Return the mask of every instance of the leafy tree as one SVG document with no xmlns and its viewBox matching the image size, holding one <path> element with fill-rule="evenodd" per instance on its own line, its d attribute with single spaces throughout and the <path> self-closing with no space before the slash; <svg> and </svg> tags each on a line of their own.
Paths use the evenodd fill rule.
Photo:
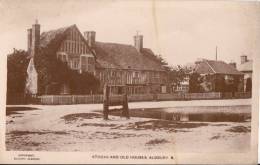
<svg viewBox="0 0 260 165">
<path fill-rule="evenodd" d="M 166 60 L 165 60 L 160 54 L 155 56 L 156 58 L 162 65 L 167 66 L 168 64 Z"/>
<path fill-rule="evenodd" d="M 179 65 L 175 67 L 173 66 L 171 66 L 166 68 L 168 72 L 169 82 L 175 87 L 179 85 L 180 85 L 181 82 L 184 81 L 185 77 L 191 72 L 191 68 L 185 67 Z"/>
<path fill-rule="evenodd" d="M 86 72 L 80 74 L 76 71 L 72 71 L 69 77 L 68 81 L 69 85 L 71 88 L 71 92 L 74 94 L 88 94 L 97 93 L 100 84 L 98 79 L 93 75 Z"/>
<path fill-rule="evenodd" d="M 62 40 L 65 36 L 64 35 L 60 35 L 55 37 L 56 38 L 45 47 L 44 48 L 40 48 L 38 53 L 34 56 L 35 61 L 35 65 L 38 75 L 38 93 L 41 94 L 49 94 L 49 92 L 51 92 L 46 89 L 50 89 L 50 85 L 51 87 L 54 83 L 57 84 L 62 84 L 65 80 L 68 75 L 69 71 L 66 65 L 57 59 L 56 54 Z"/>
<path fill-rule="evenodd" d="M 27 72 L 27 68 L 29 61 L 28 55 L 26 51 L 22 50 L 15 50 L 13 53 L 8 55 L 7 58 L 7 97 L 11 95 L 18 94 L 24 94 L 25 88 L 26 78 Z"/>
</svg>

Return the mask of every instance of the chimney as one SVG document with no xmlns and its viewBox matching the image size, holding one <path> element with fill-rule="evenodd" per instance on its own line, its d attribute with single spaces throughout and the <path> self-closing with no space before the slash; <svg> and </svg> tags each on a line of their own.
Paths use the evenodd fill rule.
<svg viewBox="0 0 260 165">
<path fill-rule="evenodd" d="M 236 68 L 236 63 L 234 62 L 230 62 L 229 65 L 230 65 L 235 68 Z"/>
<path fill-rule="evenodd" d="M 247 58 L 247 56 L 246 55 L 242 55 L 241 58 L 241 64 L 242 64 L 248 61 Z"/>
<path fill-rule="evenodd" d="M 27 30 L 27 36 L 28 44 L 27 42 L 28 46 L 27 50 L 30 55 L 30 53 L 32 42 L 32 28 L 28 29 Z"/>
<path fill-rule="evenodd" d="M 87 43 L 90 48 L 94 46 L 95 44 L 95 38 L 96 32 L 94 31 L 86 31 L 85 33 L 84 31 L 84 36 L 87 41 Z"/>
<path fill-rule="evenodd" d="M 138 32 L 134 37 L 134 45 L 138 52 L 141 52 L 143 48 L 143 36 L 138 34 Z"/>
<path fill-rule="evenodd" d="M 40 24 L 38 24 L 38 19 L 37 21 L 36 19 L 35 24 L 32 25 L 32 31 L 31 46 L 31 56 L 35 56 L 38 52 L 40 43 Z"/>
</svg>

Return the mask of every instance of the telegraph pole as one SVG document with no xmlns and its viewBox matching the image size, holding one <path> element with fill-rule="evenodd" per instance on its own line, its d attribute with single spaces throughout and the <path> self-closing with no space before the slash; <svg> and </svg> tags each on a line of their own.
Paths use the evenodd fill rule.
<svg viewBox="0 0 260 165">
<path fill-rule="evenodd" d="M 218 52 L 218 47 L 216 45 L 216 56 L 215 54 L 216 62 L 218 60 L 217 53 L 218 53 L 217 50 Z"/>
</svg>

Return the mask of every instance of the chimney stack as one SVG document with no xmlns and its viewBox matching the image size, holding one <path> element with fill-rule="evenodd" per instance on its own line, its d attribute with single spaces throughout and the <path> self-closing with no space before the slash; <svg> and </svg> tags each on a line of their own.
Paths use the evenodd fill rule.
<svg viewBox="0 0 260 165">
<path fill-rule="evenodd" d="M 28 44 L 27 42 L 28 46 L 27 50 L 29 54 L 30 54 L 32 43 L 32 28 L 28 29 L 27 30 L 27 36 Z"/>
<path fill-rule="evenodd" d="M 143 48 L 143 36 L 138 34 L 138 32 L 134 37 L 134 45 L 138 52 L 141 52 Z"/>
<path fill-rule="evenodd" d="M 84 31 L 84 36 L 87 41 L 87 43 L 90 48 L 94 46 L 95 44 L 95 40 L 96 32 L 94 31 L 86 31 L 85 33 Z"/>
<path fill-rule="evenodd" d="M 241 64 L 242 64 L 248 61 L 247 58 L 247 56 L 246 55 L 242 55 L 241 58 Z"/>
<path fill-rule="evenodd" d="M 32 35 L 31 42 L 31 55 L 32 57 L 36 55 L 38 53 L 40 42 L 40 24 L 38 24 L 38 19 L 37 21 L 36 19 L 35 24 L 32 25 L 32 33 L 31 37 Z"/>
</svg>

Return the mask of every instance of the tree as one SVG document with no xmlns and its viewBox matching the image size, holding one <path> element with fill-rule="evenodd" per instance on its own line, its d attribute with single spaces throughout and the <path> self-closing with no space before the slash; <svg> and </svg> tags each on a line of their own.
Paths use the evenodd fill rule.
<svg viewBox="0 0 260 165">
<path fill-rule="evenodd" d="M 225 80 L 223 76 L 218 76 L 220 77 L 217 77 L 215 81 L 216 81 L 215 84 L 215 91 L 218 92 L 226 92 L 227 88 L 227 86 L 225 82 Z"/>
<path fill-rule="evenodd" d="M 161 63 L 161 65 L 167 66 L 168 64 L 166 60 L 159 54 L 160 55 L 157 55 L 155 56 L 157 60 Z"/>
<path fill-rule="evenodd" d="M 66 62 L 62 62 L 61 60 L 57 59 L 56 53 L 64 36 L 65 35 L 56 36 L 46 47 L 40 48 L 39 52 L 35 57 L 35 64 L 38 75 L 38 82 L 39 94 L 58 94 L 62 84 L 68 84 L 72 94 L 85 94 L 96 93 L 100 83 L 98 79 L 91 74 L 87 73 L 83 73 L 81 74 L 76 71 L 70 69 Z"/>
<path fill-rule="evenodd" d="M 29 61 L 28 55 L 26 51 L 22 50 L 15 50 L 13 53 L 8 55 L 7 58 L 7 97 L 11 95 L 18 94 L 24 94 L 25 88 L 26 78 L 27 72 L 27 68 Z"/>
<path fill-rule="evenodd" d="M 177 87 L 183 80 L 184 82 L 185 77 L 188 76 L 191 71 L 191 68 L 183 66 L 177 65 L 179 66 L 171 66 L 166 68 L 167 72 L 168 70 L 169 82 L 175 87 Z"/>
<path fill-rule="evenodd" d="M 85 72 L 81 74 L 80 74 L 76 71 L 71 71 L 71 73 L 67 80 L 69 85 L 71 89 L 71 93 L 74 94 L 88 94 L 97 93 L 99 88 L 100 84 L 99 80 L 93 75 L 89 73 Z"/>
<path fill-rule="evenodd" d="M 200 75 L 198 73 L 194 72 L 190 74 L 189 85 L 189 93 L 196 93 L 200 92 L 200 83 L 201 83 L 200 79 Z"/>
</svg>

